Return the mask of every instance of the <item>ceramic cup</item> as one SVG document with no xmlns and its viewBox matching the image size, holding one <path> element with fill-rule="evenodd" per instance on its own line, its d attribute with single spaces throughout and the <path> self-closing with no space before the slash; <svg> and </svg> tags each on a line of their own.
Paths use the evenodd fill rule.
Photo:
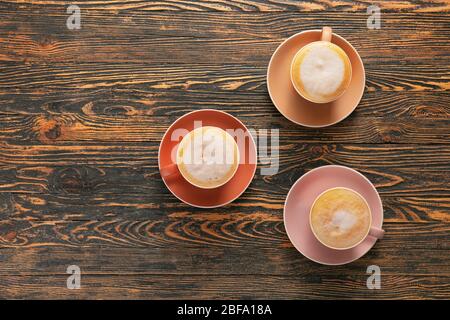
<svg viewBox="0 0 450 320">
<path fill-rule="evenodd" d="M 354 190 L 349 188 L 341 187 L 336 187 L 325 190 L 317 196 L 310 208 L 309 215 L 309 222 L 311 230 L 317 240 L 322 244 L 328 248 L 336 250 L 346 250 L 354 248 L 360 244 L 369 236 L 373 237 L 377 239 L 381 239 L 384 235 L 384 230 L 376 227 L 372 225 L 372 214 L 371 209 L 366 199 L 360 194 Z M 350 246 L 344 247 L 335 247 L 330 245 L 323 242 L 317 234 L 313 226 L 312 219 L 312 215 L 313 209 L 319 199 L 325 194 L 333 190 L 338 190 L 336 189 L 346 190 L 352 192 L 355 196 L 360 198 L 365 204 L 365 206 L 369 213 L 369 218 L 370 220 L 364 233 L 365 234 L 359 241 L 355 243 Z"/>
<path fill-rule="evenodd" d="M 224 206 L 237 199 L 249 186 L 255 174 L 257 165 L 257 150 L 255 141 L 250 131 L 240 120 L 225 112 L 212 109 L 200 109 L 184 114 L 177 119 L 168 127 L 161 140 L 158 152 L 158 165 L 162 178 L 163 182 L 172 195 L 187 204 L 199 208 L 214 208 Z M 237 143 L 239 150 L 239 166 L 233 177 L 226 183 L 220 187 L 209 189 L 196 187 L 183 178 L 178 170 L 176 163 L 176 158 L 179 144 L 185 136 L 197 128 L 209 126 L 220 128 L 229 133 Z"/>
<path fill-rule="evenodd" d="M 332 29 L 329 27 L 323 27 L 320 40 L 311 42 L 299 49 L 292 60 L 290 70 L 290 78 L 295 91 L 303 98 L 313 103 L 320 104 L 325 104 L 336 100 L 342 96 L 346 91 L 351 83 L 352 69 L 351 61 L 344 50 L 336 44 L 331 42 L 332 36 Z M 309 51 L 317 47 L 326 48 L 326 51 L 333 52 L 338 56 L 344 67 L 342 83 L 337 87 L 336 92 L 328 96 L 320 97 L 315 97 L 308 95 L 303 82 L 300 80 L 300 76 L 297 73 L 299 70 Z M 311 73 L 311 77 L 319 72 L 318 71 Z M 314 60 L 321 59 L 318 57 L 313 57 Z M 323 64 L 323 61 L 318 60 Z"/>
</svg>

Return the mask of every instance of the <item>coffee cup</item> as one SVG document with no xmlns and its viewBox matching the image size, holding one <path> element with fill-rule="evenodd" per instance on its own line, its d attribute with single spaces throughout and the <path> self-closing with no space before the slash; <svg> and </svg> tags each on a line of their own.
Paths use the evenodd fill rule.
<svg viewBox="0 0 450 320">
<path fill-rule="evenodd" d="M 309 219 L 312 232 L 318 241 L 328 248 L 338 250 L 345 250 L 353 248 L 360 244 L 369 236 L 381 239 L 385 233 L 382 229 L 372 226 L 372 213 L 369 205 L 365 198 L 357 192 L 351 189 L 342 187 L 336 187 L 324 191 L 315 199 L 310 209 Z"/>
<path fill-rule="evenodd" d="M 203 126 L 195 129 L 186 134 L 178 145 L 175 155 L 174 163 L 160 169 L 162 177 L 169 179 L 173 179 L 184 178 L 187 182 L 196 187 L 204 189 L 212 189 L 222 186 L 232 179 L 238 169 L 240 157 L 238 145 L 232 136 L 227 132 L 220 128 L 212 126 Z"/>
<path fill-rule="evenodd" d="M 314 41 L 302 47 L 295 55 L 291 63 L 290 74 L 292 84 L 297 93 L 305 99 L 314 103 L 328 103 L 338 99 L 346 91 L 350 84 L 352 75 L 352 66 L 349 58 L 343 49 L 331 42 L 332 36 L 332 29 L 329 27 L 323 27 L 320 41 Z"/>
</svg>

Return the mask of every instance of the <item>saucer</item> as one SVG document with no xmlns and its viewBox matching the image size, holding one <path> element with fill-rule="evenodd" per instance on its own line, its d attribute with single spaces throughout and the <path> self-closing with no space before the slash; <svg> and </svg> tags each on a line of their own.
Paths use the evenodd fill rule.
<svg viewBox="0 0 450 320">
<path fill-rule="evenodd" d="M 256 145 L 252 136 L 249 131 L 241 121 L 227 113 L 221 111 L 210 109 L 204 109 L 185 114 L 176 120 L 167 130 L 163 137 L 159 148 L 158 159 L 158 163 L 159 169 L 174 164 L 171 155 L 172 150 L 176 150 L 177 146 L 185 135 L 177 135 L 177 139 L 172 140 L 171 137 L 175 130 L 185 129 L 186 133 L 194 130 L 194 121 L 201 121 L 201 126 L 215 126 L 224 129 L 239 129 L 248 134 L 245 143 L 238 143 L 240 155 L 242 159 L 235 174 L 232 179 L 225 184 L 217 188 L 211 189 L 204 189 L 194 186 L 189 183 L 181 176 L 174 181 L 173 179 L 162 178 L 166 186 L 172 194 L 180 200 L 194 207 L 207 208 L 219 207 L 227 204 L 233 201 L 241 195 L 247 188 L 251 182 L 256 171 L 257 161 L 257 152 Z"/>
<path fill-rule="evenodd" d="M 272 56 L 268 67 L 267 76 L 267 81 L 268 91 L 272 101 L 281 114 L 293 122 L 308 127 L 316 127 L 314 128 L 329 126 L 340 122 L 352 113 L 359 103 L 364 92 L 365 84 L 365 73 L 363 63 L 359 55 L 353 46 L 348 42 L 337 34 L 333 33 L 331 42 L 337 45 L 345 51 L 351 61 L 352 67 L 352 78 L 349 87 L 343 95 L 333 102 L 322 104 L 313 103 L 301 97 L 296 91 L 292 84 L 290 77 L 290 67 L 293 58 L 300 48 L 311 42 L 320 40 L 322 32 L 322 30 L 307 30 L 294 35 L 284 41 L 276 50 Z"/>
<path fill-rule="evenodd" d="M 360 258 L 372 248 L 377 239 L 373 237 L 369 236 L 361 243 L 355 247 L 347 250 L 334 250 L 327 247 L 320 243 L 315 237 L 310 227 L 309 218 L 310 208 L 317 197 L 323 192 L 328 189 L 336 187 L 346 187 L 354 190 L 363 196 L 369 205 L 372 213 L 372 225 L 381 229 L 383 221 L 383 212 L 382 203 L 378 193 L 374 186 L 365 176 L 358 172 L 347 167 L 334 165 L 328 165 L 311 170 L 298 179 L 291 188 L 287 196 L 284 208 L 284 222 L 286 231 L 290 240 L 296 249 L 306 257 L 311 260 L 321 264 L 330 265 L 340 265 L 349 263 Z"/>
</svg>

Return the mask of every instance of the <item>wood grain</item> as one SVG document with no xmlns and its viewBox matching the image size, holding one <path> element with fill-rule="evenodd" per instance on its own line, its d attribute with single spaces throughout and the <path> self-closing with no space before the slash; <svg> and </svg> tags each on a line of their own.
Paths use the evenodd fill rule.
<svg viewBox="0 0 450 320">
<path fill-rule="evenodd" d="M 358 51 L 366 64 L 371 62 L 375 64 L 394 63 L 398 66 L 405 65 L 416 66 L 416 72 L 423 70 L 419 64 L 429 63 L 444 70 L 448 57 L 447 40 L 450 34 L 449 16 L 445 14 L 397 14 L 383 13 L 382 18 L 382 28 L 374 30 L 367 29 L 367 13 L 324 12 L 308 14 L 295 12 L 275 13 L 260 13 L 172 12 L 139 12 L 127 11 L 116 13 L 88 9 L 83 11 L 82 27 L 78 30 L 70 30 L 65 26 L 68 15 L 63 7 L 46 7 L 38 10 L 33 6 L 24 6 L 13 16 L 8 14 L 8 9 L 0 11 L 3 31 L 0 35 L 0 40 L 3 44 L 0 60 L 6 62 L 39 63 L 48 64 L 57 62 L 84 63 L 102 62 L 107 63 L 146 63 L 158 66 L 189 64 L 234 64 L 266 67 L 273 52 L 284 39 L 303 30 L 319 29 L 326 23 L 334 28 L 335 32 L 349 40 Z M 439 78 L 437 69 L 434 77 Z"/>
<path fill-rule="evenodd" d="M 176 120 L 175 116 L 160 117 L 151 115 L 122 117 L 109 115 L 105 116 L 99 116 L 70 114 L 58 115 L 41 114 L 29 115 L 17 114 L 19 115 L 0 115 L 0 124 L 3 128 L 0 135 L 5 145 L 5 151 L 19 148 L 25 144 L 32 146 L 45 145 L 53 145 L 62 147 L 77 144 L 82 148 L 93 144 L 105 147 L 111 143 L 137 145 L 153 149 L 158 145 L 157 141 L 161 138 L 172 122 Z M 400 144 L 423 143 L 444 145 L 449 143 L 449 137 L 448 122 L 443 119 L 422 119 L 418 127 L 419 120 L 405 116 L 403 124 L 393 119 L 389 120 L 377 118 L 362 119 L 354 115 L 347 119 L 341 124 L 320 130 L 306 130 L 288 121 L 280 115 L 257 117 L 244 116 L 240 117 L 243 122 L 255 132 L 255 139 L 262 144 L 265 138 L 271 145 L 271 135 L 281 131 L 281 141 L 292 144 L 321 142 L 322 143 L 357 143 L 374 144 L 378 143 Z M 7 148 L 6 144 L 12 145 Z"/>
<path fill-rule="evenodd" d="M 253 299 L 338 299 L 449 299 L 450 245 L 450 78 L 449 65 L 450 9 L 449 1 L 288 1 L 263 0 L 83 1 L 81 30 L 67 30 L 67 0 L 9 0 L 0 2 L 0 298 L 62 298 Z M 187 112 L 210 107 L 229 112 L 254 129 L 279 129 L 279 173 L 262 177 L 259 170 L 247 191 L 240 198 L 225 207 L 207 210 L 192 208 L 176 199 L 165 187 L 158 173 L 157 160 L 159 141 L 170 123 Z M 385 237 L 364 257 L 346 266 L 324 266 L 313 263 L 296 251 L 290 242 L 283 225 L 283 206 L 287 192 L 297 179 L 310 169 L 329 164 L 345 165 L 360 171 L 374 183 L 383 200 Z M 367 78 L 364 96 L 356 111 L 342 123 L 325 129 L 300 128 L 280 115 L 269 99 L 265 79 L 270 55 L 284 39 L 302 30 L 319 28 L 328 24 L 355 46 L 364 61 Z M 82 290 L 66 290 L 66 268 L 73 263 L 82 268 Z M 366 267 L 373 264 L 382 267 L 382 290 L 366 289 Z M 372 4 L 381 6 L 381 30 L 367 30 L 367 7 Z"/>
<path fill-rule="evenodd" d="M 164 276 L 146 275 L 108 275 L 104 276 L 94 275 L 85 275 L 82 279 L 82 288 L 78 290 L 66 290 L 66 276 L 12 276 L 5 279 L 0 285 L 1 297 L 19 299 L 25 297 L 38 299 L 44 296 L 50 299 L 100 299 L 106 295 L 114 299 L 252 299 L 256 298 L 265 299 L 342 299 L 343 295 L 347 295 L 353 299 L 418 299 L 444 299 L 448 296 L 449 286 L 449 277 L 405 276 L 383 276 L 383 287 L 379 290 L 368 290 L 366 286 L 366 276 L 363 272 L 359 275 L 345 276 L 315 276 L 304 278 L 288 276 L 265 276 L 263 282 L 259 277 L 251 276 L 246 277 L 238 276 L 219 276 L 209 277 L 189 275 Z"/>
<path fill-rule="evenodd" d="M 158 247 L 175 246 L 179 248 L 195 246 L 227 247 L 231 248 L 248 246 L 282 248 L 291 247 L 284 230 L 282 216 L 255 211 L 252 213 L 243 213 L 235 212 L 227 214 L 202 213 L 192 214 L 184 212 L 171 213 L 165 218 L 146 218 L 142 217 L 129 220 L 121 218 L 112 218 L 101 221 L 90 220 L 86 221 L 45 221 L 9 220 L 0 222 L 0 243 L 2 247 L 7 248 L 58 246 L 77 247 L 95 247 L 100 245 L 118 247 Z M 446 223 L 429 223 L 406 222 L 402 223 L 389 223 L 384 226 L 388 234 L 381 245 L 381 253 L 398 246 L 397 255 L 404 249 L 412 252 L 416 249 L 423 249 L 423 242 L 428 241 L 427 249 L 448 250 L 449 245 L 448 236 L 450 225 Z M 165 261 L 168 257 L 160 256 L 161 262 Z M 441 257 L 446 261 L 449 257 Z M 149 209 L 146 215 L 151 215 Z M 447 266 L 445 272 L 450 271 Z"/>
<path fill-rule="evenodd" d="M 182 0 L 144 1 L 126 0 L 110 2 L 111 1 L 102 1 L 86 0 L 79 4 L 84 8 L 118 12 L 125 11 L 192 11 L 196 12 L 209 11 L 230 12 L 234 11 L 255 12 L 272 12 L 285 11 L 304 12 L 327 11 L 350 12 L 358 12 L 365 11 L 371 5 L 378 5 L 383 12 L 412 12 L 416 13 L 439 12 L 446 12 L 450 11 L 450 6 L 448 1 L 442 0 L 424 1 L 416 0 L 394 1 L 383 1 L 379 0 L 371 1 L 364 0 L 356 1 L 347 0 L 335 1 L 318 0 L 306 1 L 301 1 L 289 0 L 285 1 L 269 0 L 245 0 L 241 1 L 233 0 Z M 60 0 L 23 0 L 18 3 L 37 6 L 53 6 L 57 7 L 62 6 L 66 7 L 74 3 L 70 1 Z M 1 1 L 6 4 L 16 5 L 19 1 L 11 0 Z"/>
<path fill-rule="evenodd" d="M 163 185 L 158 172 L 156 156 L 158 145 L 144 144 L 117 144 L 113 146 L 92 145 L 42 146 L 2 145 L 2 174 L 4 178 L 2 191 L 11 192 L 23 191 L 36 193 L 69 194 L 83 194 L 94 196 L 99 192 L 122 194 L 151 194 Z M 269 176 L 257 176 L 251 187 L 262 191 L 259 195 L 263 198 L 278 194 L 284 197 L 293 182 L 308 170 L 321 165 L 335 164 L 353 167 L 369 177 L 382 194 L 388 193 L 392 196 L 448 195 L 448 175 L 442 173 L 448 170 L 448 155 L 450 150 L 448 145 L 417 146 L 413 145 L 310 145 L 286 141 L 279 152 L 292 148 L 296 150 L 295 154 L 282 153 L 279 158 L 279 173 Z M 168 194 L 164 188 L 160 189 Z"/>
<path fill-rule="evenodd" d="M 56 246 L 41 246 L 14 248 L 1 248 L 2 269 L 0 275 L 5 278 L 9 275 L 33 275 L 40 276 L 65 275 L 67 266 L 74 264 L 79 265 L 83 273 L 94 275 L 125 275 L 134 274 L 171 275 L 184 274 L 217 276 L 222 275 L 278 275 L 290 275 L 298 277 L 310 277 L 328 275 L 340 275 L 365 274 L 368 265 L 379 265 L 384 275 L 395 275 L 450 276 L 445 253 L 448 249 L 448 242 L 446 246 L 438 246 L 445 238 L 445 231 L 440 231 L 436 227 L 422 228 L 418 238 L 412 241 L 403 235 L 401 245 L 394 244 L 396 236 L 402 233 L 400 228 L 393 229 L 394 224 L 388 223 L 390 234 L 388 243 L 381 241 L 368 253 L 363 258 L 344 266 L 326 266 L 317 264 L 305 258 L 295 250 L 287 239 L 279 242 L 274 241 L 265 244 L 257 241 L 253 243 L 247 242 L 241 245 L 218 246 L 183 242 L 180 248 L 169 241 L 165 244 L 161 242 L 156 246 L 149 241 L 145 244 L 141 243 L 137 246 L 123 244 L 115 246 L 105 243 L 100 246 L 96 245 L 70 246 L 60 244 Z M 427 237 L 425 230 L 437 231 L 429 248 L 424 249 L 417 242 Z M 413 231 L 410 224 L 406 224 L 406 230 Z"/>
<path fill-rule="evenodd" d="M 75 113 L 94 116 L 99 115 L 128 116 L 132 119 L 147 115 L 156 116 L 181 115 L 196 108 L 216 108 L 231 112 L 238 112 L 243 116 L 280 116 L 270 100 L 265 83 L 266 66 L 259 68 L 248 66 L 227 66 L 223 67 L 203 65 L 159 68 L 145 65 L 99 64 L 89 64 L 41 66 L 18 66 L 8 63 L 0 76 L 0 96 L 5 104 L 1 111 L 15 114 L 19 112 L 27 114 L 32 113 Z M 426 118 L 447 119 L 450 113 L 450 100 L 447 88 L 450 82 L 450 72 L 435 70 L 429 65 L 429 71 L 419 71 L 413 66 L 400 68 L 393 63 L 385 66 L 374 66 L 369 70 L 364 98 L 356 111 L 358 115 L 366 117 L 382 117 L 388 120 L 416 117 L 422 119 Z M 400 71 L 406 75 L 401 79 L 396 72 Z M 438 78 L 434 72 L 442 72 Z M 393 71 L 380 71 L 386 69 Z"/>
<path fill-rule="evenodd" d="M 0 198 L 0 203 L 2 207 L 0 217 L 18 220 L 43 221 L 52 220 L 66 220 L 89 221 L 93 219 L 102 221 L 119 218 L 136 219 L 147 216 L 151 210 L 154 219 L 162 219 L 166 216 L 171 214 L 175 216 L 190 211 L 200 213 L 199 210 L 193 210 L 186 205 L 178 202 L 172 195 L 155 188 L 149 188 L 147 195 L 144 193 L 130 194 L 131 190 L 121 195 L 120 191 L 95 191 L 95 195 L 87 196 L 88 190 L 80 194 L 68 194 L 63 191 L 59 194 L 43 194 L 28 192 L 1 193 Z M 406 195 L 390 197 L 388 192 L 381 194 L 385 209 L 384 213 L 386 221 L 397 222 L 412 221 L 419 222 L 436 221 L 449 222 L 449 196 L 434 195 L 433 190 L 427 193 L 423 192 L 419 195 L 410 196 Z M 226 207 L 238 217 L 238 212 L 257 213 L 257 216 L 249 216 L 256 220 L 270 217 L 279 220 L 281 216 L 269 214 L 274 210 L 282 210 L 287 191 L 270 196 L 264 195 L 263 190 L 259 190 L 255 184 L 242 197 Z M 73 180 L 67 180 L 66 190 L 80 192 L 76 189 L 78 182 L 74 176 Z M 216 209 L 208 211 L 219 215 L 222 210 Z M 157 196 L 163 203 L 155 203 L 153 198 Z M 407 192 L 398 192 L 399 195 Z M 152 192 L 156 195 L 151 196 Z"/>
</svg>

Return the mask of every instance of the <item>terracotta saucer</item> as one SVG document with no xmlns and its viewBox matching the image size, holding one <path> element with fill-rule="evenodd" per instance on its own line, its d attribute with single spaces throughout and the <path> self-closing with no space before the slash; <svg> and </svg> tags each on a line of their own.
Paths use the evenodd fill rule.
<svg viewBox="0 0 450 320">
<path fill-rule="evenodd" d="M 267 76 L 267 83 L 269 94 L 274 104 L 281 114 L 293 122 L 308 127 L 323 127 L 332 125 L 341 121 L 351 114 L 361 100 L 365 86 L 365 72 L 362 60 L 353 46 L 339 35 L 333 33 L 331 41 L 343 49 L 349 57 L 352 67 L 352 79 L 348 89 L 342 96 L 333 102 L 322 104 L 317 104 L 307 101 L 298 94 L 292 84 L 290 77 L 290 67 L 293 58 L 300 48 L 311 42 L 320 40 L 322 30 L 307 30 L 294 35 L 284 41 L 276 50 L 272 56 L 268 67 Z"/>
<path fill-rule="evenodd" d="M 201 121 L 201 126 L 215 126 L 224 129 L 240 129 L 246 134 L 245 143 L 238 143 L 241 160 L 238 168 L 232 179 L 222 186 L 214 189 L 203 189 L 192 185 L 185 180 L 181 175 L 175 179 L 171 179 L 166 177 L 162 178 L 165 184 L 175 197 L 184 202 L 194 207 L 207 208 L 219 207 L 227 204 L 233 201 L 237 198 L 247 189 L 253 178 L 256 170 L 257 162 L 257 152 L 256 145 L 251 134 L 243 123 L 236 118 L 227 113 L 221 111 L 210 109 L 204 109 L 185 114 L 174 122 L 167 130 L 163 137 L 159 148 L 158 161 L 159 169 L 175 164 L 172 158 L 172 153 L 177 147 L 184 135 L 175 134 L 176 139 L 171 138 L 174 131 L 180 129 L 190 133 L 194 128 L 195 122 Z"/>
<path fill-rule="evenodd" d="M 345 187 L 356 191 L 365 198 L 371 209 L 372 215 L 372 225 L 381 229 L 383 222 L 383 209 L 381 200 L 377 191 L 370 181 L 364 176 L 355 170 L 342 166 L 330 165 L 320 167 L 312 170 L 305 174 L 297 180 L 291 188 L 287 196 L 284 208 L 284 222 L 287 233 L 290 240 L 296 249 L 306 257 L 318 263 L 328 265 L 339 265 L 346 264 L 358 259 L 368 252 L 373 246 L 377 239 L 373 237 L 369 236 L 361 243 L 352 249 L 344 250 L 334 250 L 327 247 L 320 243 L 315 237 L 311 229 L 309 221 L 309 216 L 310 208 L 317 196 L 328 189 L 336 187 Z"/>
</svg>

